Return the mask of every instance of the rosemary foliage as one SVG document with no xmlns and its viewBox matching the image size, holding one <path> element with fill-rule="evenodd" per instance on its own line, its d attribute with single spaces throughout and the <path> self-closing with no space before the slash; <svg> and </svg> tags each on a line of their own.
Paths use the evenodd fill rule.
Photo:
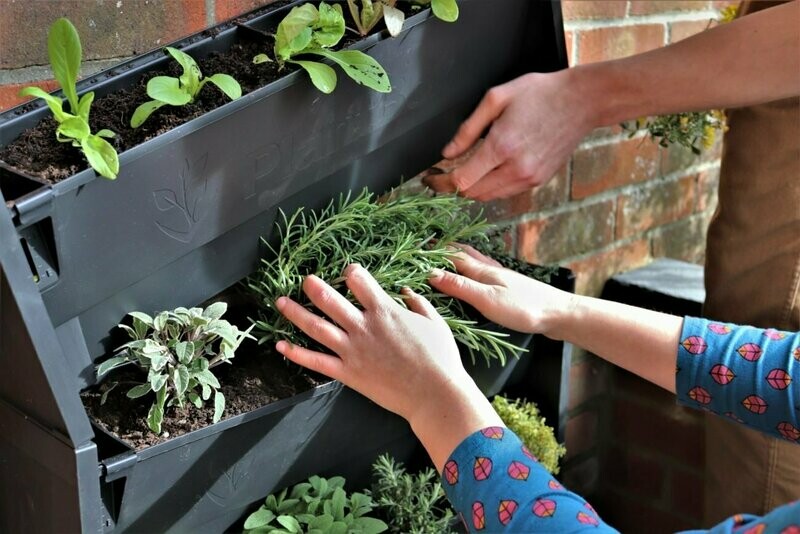
<svg viewBox="0 0 800 534">
<path fill-rule="evenodd" d="M 465 208 L 472 202 L 455 196 L 429 196 L 418 194 L 393 198 L 381 203 L 366 190 L 353 199 L 344 195 L 317 213 L 299 210 L 290 217 L 281 212 L 282 221 L 279 225 L 280 242 L 275 248 L 262 239 L 268 248 L 270 257 L 262 259 L 259 270 L 248 280 L 248 286 L 260 303 L 259 318 L 254 322 L 260 343 L 284 340 L 303 346 L 314 346 L 312 341 L 298 330 L 275 309 L 274 303 L 281 296 L 289 296 L 315 313 L 319 313 L 302 292 L 302 280 L 313 273 L 355 302 L 348 293 L 342 273 L 347 264 L 358 263 L 369 270 L 383 289 L 399 302 L 404 302 L 400 292 L 406 286 L 429 299 L 449 325 L 456 339 L 470 350 L 472 359 L 476 353 L 481 353 L 489 364 L 493 358 L 504 364 L 507 353 L 517 354 L 521 349 L 508 342 L 505 334 L 478 328 L 460 301 L 435 292 L 428 284 L 429 273 L 435 268 L 452 270 L 453 243 L 483 238 L 491 227 L 480 214 L 472 217 Z"/>
</svg>

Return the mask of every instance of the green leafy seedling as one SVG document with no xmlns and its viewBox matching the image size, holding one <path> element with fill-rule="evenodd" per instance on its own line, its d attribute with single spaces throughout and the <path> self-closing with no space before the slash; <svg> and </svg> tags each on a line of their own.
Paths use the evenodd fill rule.
<svg viewBox="0 0 800 534">
<path fill-rule="evenodd" d="M 56 135 L 59 142 L 70 143 L 76 148 L 80 148 L 92 168 L 102 176 L 109 179 L 115 179 L 119 171 L 118 155 L 115 149 L 105 138 L 113 138 L 115 133 L 104 128 L 92 135 L 89 123 L 89 115 L 94 96 L 94 92 L 87 92 L 79 98 L 77 94 L 76 85 L 80 69 L 82 53 L 81 44 L 77 31 L 68 19 L 60 18 L 51 25 L 48 35 L 48 53 L 52 71 L 69 103 L 69 112 L 65 111 L 62 99 L 34 86 L 23 88 L 18 95 L 42 98 L 46 103 L 58 124 Z"/>
<path fill-rule="evenodd" d="M 183 72 L 179 78 L 164 76 L 157 76 L 148 81 L 147 88 L 147 95 L 153 99 L 138 106 L 131 118 L 130 124 L 132 128 L 137 128 L 146 121 L 153 112 L 166 105 L 182 106 L 193 102 L 206 83 L 211 83 L 216 86 L 227 96 L 232 100 L 240 99 L 242 92 L 240 84 L 230 75 L 219 73 L 204 78 L 195 60 L 187 54 L 177 49 L 170 47 L 166 47 L 166 51 L 181 65 Z"/>
<path fill-rule="evenodd" d="M 275 37 L 274 55 L 281 68 L 286 62 L 298 65 L 308 73 L 313 84 L 322 92 L 328 94 L 336 88 L 337 76 L 333 68 L 327 64 L 316 61 L 295 59 L 298 55 L 314 55 L 326 58 L 340 66 L 348 76 L 358 83 L 381 93 L 391 92 L 391 85 L 388 75 L 380 64 L 374 59 L 362 52 L 353 50 L 337 51 L 329 49 L 339 43 L 345 33 L 345 22 L 341 5 L 331 5 L 321 2 L 318 8 L 311 4 L 294 7 L 286 17 L 279 23 Z M 272 61 L 266 54 L 258 54 L 252 61 L 257 64 Z"/>
<path fill-rule="evenodd" d="M 459 9 L 456 0 L 409 0 L 414 4 L 421 6 L 430 6 L 434 15 L 441 20 L 448 22 L 454 22 L 458 19 L 459 13 Z"/>
<path fill-rule="evenodd" d="M 108 372 L 128 364 L 134 364 L 148 374 L 146 382 L 133 386 L 126 395 L 133 400 L 153 392 L 156 398 L 148 413 L 147 424 L 153 432 L 160 433 L 166 407 L 176 405 L 183 407 L 187 401 L 199 409 L 214 394 L 214 410 L 213 421 L 218 423 L 224 411 L 225 399 L 219 389 L 221 384 L 211 370 L 219 364 L 230 363 L 235 351 L 245 338 L 254 339 L 249 334 L 252 327 L 244 332 L 220 317 L 228 310 L 225 302 L 217 302 L 205 308 L 178 308 L 173 311 L 162 312 L 153 317 L 141 312 L 131 312 L 132 325 L 118 325 L 130 335 L 131 340 L 120 347 L 118 355 L 105 361 L 97 367 L 97 376 L 102 377 Z M 103 403 L 110 387 L 101 399 Z"/>
<path fill-rule="evenodd" d="M 383 19 L 389 32 L 393 37 L 398 35 L 402 29 L 405 18 L 403 11 L 395 7 L 398 0 L 347 0 L 350 13 L 358 31 L 364 37 Z"/>
</svg>

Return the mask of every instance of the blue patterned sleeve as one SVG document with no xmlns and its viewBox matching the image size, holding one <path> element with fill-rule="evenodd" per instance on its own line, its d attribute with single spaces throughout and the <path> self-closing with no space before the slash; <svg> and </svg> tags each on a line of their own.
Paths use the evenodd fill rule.
<svg viewBox="0 0 800 534">
<path fill-rule="evenodd" d="M 592 507 L 581 497 L 567 490 L 553 478 L 522 443 L 518 436 L 508 429 L 501 427 L 489 427 L 470 435 L 458 446 L 444 466 L 442 475 L 444 487 L 448 497 L 469 532 L 547 532 L 551 533 L 592 531 L 601 533 L 618 532 L 602 522 Z"/>
<path fill-rule="evenodd" d="M 721 323 L 686 317 L 684 321 L 678 349 L 676 376 L 676 391 L 679 404 L 707 410 L 763 432 L 795 442 L 800 441 L 800 425 L 797 418 L 800 413 L 800 381 L 792 378 L 800 373 L 800 334 Z"/>
</svg>

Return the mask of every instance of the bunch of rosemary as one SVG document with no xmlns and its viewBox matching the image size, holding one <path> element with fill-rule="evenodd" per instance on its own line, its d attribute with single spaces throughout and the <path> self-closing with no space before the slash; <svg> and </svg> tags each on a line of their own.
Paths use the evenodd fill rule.
<svg viewBox="0 0 800 534">
<path fill-rule="evenodd" d="M 487 364 L 494 358 L 505 364 L 506 353 L 518 353 L 521 349 L 505 340 L 506 335 L 478 328 L 460 301 L 434 292 L 428 284 L 429 273 L 435 268 L 452 270 L 453 243 L 479 239 L 492 228 L 480 214 L 473 217 L 464 208 L 472 202 L 455 196 L 427 196 L 418 194 L 393 198 L 380 203 L 366 190 L 355 198 L 342 197 L 317 213 L 306 213 L 301 209 L 289 218 L 282 213 L 283 224 L 279 224 L 280 242 L 275 248 L 265 241 L 270 253 L 261 262 L 260 268 L 247 282 L 260 304 L 259 318 L 254 322 L 260 343 L 273 342 L 283 339 L 302 346 L 314 346 L 312 341 L 285 319 L 273 306 L 279 296 L 289 296 L 314 312 L 319 313 L 302 292 L 301 284 L 306 275 L 315 274 L 347 296 L 347 289 L 341 275 L 347 264 L 358 263 L 368 269 L 385 291 L 402 304 L 401 288 L 408 287 L 429 299 L 449 325 L 457 341 L 486 358 Z"/>
</svg>

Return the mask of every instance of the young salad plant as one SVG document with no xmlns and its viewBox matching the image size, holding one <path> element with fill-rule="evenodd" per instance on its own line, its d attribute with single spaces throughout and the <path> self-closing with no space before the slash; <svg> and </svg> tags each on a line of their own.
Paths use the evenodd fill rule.
<svg viewBox="0 0 800 534">
<path fill-rule="evenodd" d="M 459 9 L 456 0 L 410 0 L 414 3 L 420 5 L 430 5 L 433 13 L 438 18 L 446 22 L 454 22 L 458 19 L 459 13 Z"/>
<path fill-rule="evenodd" d="M 220 317 L 227 311 L 227 303 L 217 302 L 205 308 L 178 308 L 173 311 L 162 312 L 153 317 L 141 312 L 131 312 L 132 326 L 118 325 L 130 335 L 131 340 L 120 347 L 120 354 L 105 361 L 97 367 L 97 376 L 101 377 L 110 371 L 131 363 L 147 373 L 147 381 L 136 385 L 127 391 L 127 396 L 133 400 L 153 392 L 156 398 L 148 413 L 147 424 L 153 432 L 160 433 L 166 407 L 176 405 L 183 407 L 187 401 L 199 409 L 214 394 L 214 410 L 213 421 L 218 423 L 224 411 L 225 399 L 219 389 L 221 385 L 211 369 L 223 363 L 230 363 L 235 351 L 245 338 L 254 339 L 249 334 L 251 328 L 244 332 Z M 105 402 L 108 393 L 119 384 L 115 384 L 102 395 L 101 403 Z"/>
<path fill-rule="evenodd" d="M 328 64 L 304 59 L 295 59 L 299 56 L 314 55 L 329 59 L 341 67 L 348 76 L 358 83 L 381 93 L 391 92 L 391 84 L 387 74 L 381 65 L 374 59 L 360 51 L 352 50 L 333 51 L 329 49 L 339 43 L 345 33 L 345 23 L 341 4 L 329 5 L 322 1 L 317 9 L 312 3 L 294 7 L 286 17 L 279 23 L 275 37 L 274 55 L 281 68 L 286 63 L 295 64 L 306 70 L 315 86 L 324 93 L 329 94 L 335 89 L 337 82 L 336 72 Z M 265 54 L 258 54 L 252 61 L 257 64 L 272 60 Z"/>
<path fill-rule="evenodd" d="M 89 117 L 91 105 L 94 99 L 94 92 L 88 92 L 78 98 L 76 84 L 79 74 L 82 55 L 81 43 L 77 31 L 68 19 L 60 18 L 51 25 L 48 34 L 48 54 L 52 70 L 69 104 L 69 112 L 65 111 L 62 99 L 34 86 L 23 88 L 18 95 L 41 98 L 45 101 L 58 125 L 56 136 L 59 142 L 70 143 L 76 148 L 80 148 L 92 168 L 104 178 L 115 179 L 119 171 L 118 155 L 115 149 L 105 138 L 113 138 L 115 133 L 104 128 L 92 135 L 89 123 Z"/>
<path fill-rule="evenodd" d="M 146 121 L 153 112 L 166 105 L 181 106 L 188 104 L 194 101 L 206 83 L 212 83 L 231 99 L 235 100 L 242 96 L 241 85 L 230 75 L 219 73 L 204 78 L 195 60 L 187 54 L 177 49 L 170 47 L 166 47 L 166 51 L 179 63 L 183 70 L 182 74 L 179 78 L 164 76 L 157 76 L 149 80 L 147 86 L 147 94 L 153 99 L 144 103 L 137 107 L 131 118 L 130 124 L 132 128 L 137 128 Z"/>
<path fill-rule="evenodd" d="M 404 12 L 396 7 L 397 0 L 347 0 L 348 6 L 353 20 L 360 35 L 365 36 L 383 19 L 389 32 L 393 37 L 398 35 L 401 31 L 405 20 L 405 16 Z"/>
</svg>

